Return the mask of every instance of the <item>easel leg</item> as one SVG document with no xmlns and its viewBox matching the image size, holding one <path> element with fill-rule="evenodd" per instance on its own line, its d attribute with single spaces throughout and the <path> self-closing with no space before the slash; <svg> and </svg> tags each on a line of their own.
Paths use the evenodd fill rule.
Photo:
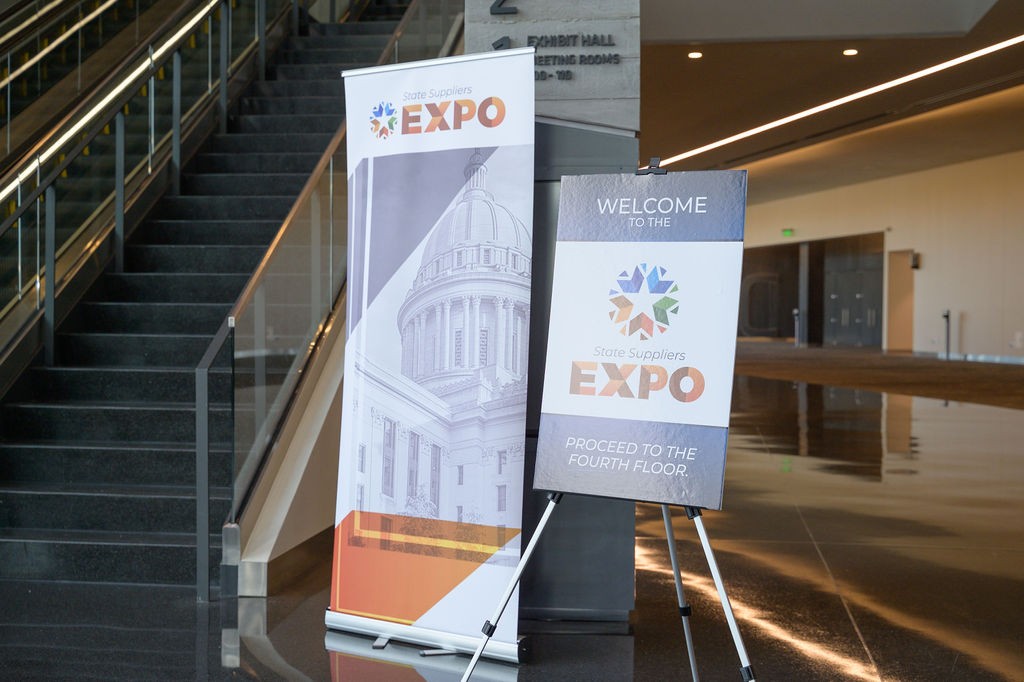
<svg viewBox="0 0 1024 682">
<path fill-rule="evenodd" d="M 484 636 L 476 649 L 468 667 L 460 682 L 468 682 L 487 643 L 496 630 L 497 624 L 507 605 L 535 548 L 554 509 L 561 500 L 563 493 L 548 493 L 549 502 L 538 524 L 532 537 L 521 557 L 514 572 L 513 576 L 491 620 L 485 621 L 482 630 Z"/>
<path fill-rule="evenodd" d="M 716 562 L 703 522 L 699 508 L 686 506 L 685 508 L 688 518 L 694 521 L 711 572 L 713 577 L 741 664 L 741 674 L 744 682 L 754 682 L 755 676 L 746 651 Z"/>
<path fill-rule="evenodd" d="M 678 560 L 670 509 L 668 505 L 661 505 L 669 551 L 680 612 L 691 670 L 693 682 L 699 682 L 699 675 L 696 663 L 695 654 L 689 620 L 691 609 L 685 599 Z"/>
</svg>

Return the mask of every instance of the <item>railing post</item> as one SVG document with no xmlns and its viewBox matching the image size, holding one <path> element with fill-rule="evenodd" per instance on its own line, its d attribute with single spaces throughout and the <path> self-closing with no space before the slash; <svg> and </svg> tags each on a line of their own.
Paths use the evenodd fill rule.
<svg viewBox="0 0 1024 682">
<path fill-rule="evenodd" d="M 293 35 L 298 36 L 300 32 L 299 17 L 300 19 L 299 4 L 298 0 L 292 0 L 292 23 Z"/>
<path fill-rule="evenodd" d="M 115 221 L 114 244 L 115 272 L 124 272 L 125 212 L 125 116 L 122 109 L 115 115 Z"/>
<path fill-rule="evenodd" d="M 254 385 L 253 389 L 254 401 L 254 417 L 253 434 L 258 433 L 267 416 L 267 325 L 266 294 L 265 287 L 261 284 L 256 290 L 253 301 L 253 345 Z"/>
<path fill-rule="evenodd" d="M 230 3 L 226 0 L 220 4 L 220 41 L 219 68 L 220 76 L 218 110 L 220 118 L 219 125 L 219 132 L 224 135 L 227 131 L 228 101 L 228 80 L 229 44 Z"/>
<path fill-rule="evenodd" d="M 258 80 L 266 80 L 266 0 L 257 0 L 256 6 L 257 18 L 257 36 L 256 36 L 258 47 Z"/>
<path fill-rule="evenodd" d="M 150 77 L 148 81 L 148 143 L 147 171 L 150 175 L 153 170 L 153 160 L 155 151 L 156 135 L 155 100 L 155 66 L 153 58 L 153 50 L 151 45 L 149 50 L 150 72 Z"/>
<path fill-rule="evenodd" d="M 56 192 L 52 182 L 45 191 L 45 278 L 44 317 L 43 328 L 45 365 L 50 366 L 55 365 L 55 291 L 56 269 L 55 259 L 56 249 Z"/>
<path fill-rule="evenodd" d="M 209 521 L 209 414 L 208 367 L 202 365 L 195 370 L 196 409 L 195 413 L 196 457 L 196 579 L 197 602 L 209 602 L 210 596 L 209 564 L 210 560 Z"/>
<path fill-rule="evenodd" d="M 319 191 L 315 191 L 310 198 L 310 300 L 311 328 L 315 329 L 317 325 L 323 318 L 327 311 L 323 305 L 323 297 L 321 288 L 322 278 L 322 261 L 323 257 L 322 242 L 322 227 L 321 204 Z"/>
<path fill-rule="evenodd" d="M 6 148 L 6 153 L 10 154 L 11 148 L 11 122 L 13 117 L 12 110 L 12 91 L 14 86 L 13 82 L 7 84 L 5 93 L 6 101 L 6 119 L 5 126 Z M 7 73 L 11 74 L 11 55 L 8 51 L 6 63 Z"/>
<path fill-rule="evenodd" d="M 172 82 L 172 143 L 171 166 L 171 193 L 178 196 L 181 191 L 181 120 L 182 110 L 181 93 L 182 83 L 181 79 L 182 59 L 180 49 L 174 51 L 172 66 L 173 71 Z"/>
</svg>

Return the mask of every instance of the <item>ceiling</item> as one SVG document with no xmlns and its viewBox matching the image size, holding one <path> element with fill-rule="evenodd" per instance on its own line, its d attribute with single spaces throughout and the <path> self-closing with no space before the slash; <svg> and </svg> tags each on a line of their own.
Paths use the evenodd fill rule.
<svg viewBox="0 0 1024 682">
<path fill-rule="evenodd" d="M 782 0 L 765 3 L 760 0 L 641 0 L 641 158 L 668 158 L 832 100 L 1024 34 L 1024 0 Z M 1024 149 L 1024 43 L 672 164 L 670 170 L 744 168 L 749 171 L 749 202 L 753 204 L 844 185 Z M 843 48 L 859 49 L 855 57 L 842 56 Z M 688 59 L 687 54 L 696 49 L 703 53 L 702 59 Z"/>
</svg>

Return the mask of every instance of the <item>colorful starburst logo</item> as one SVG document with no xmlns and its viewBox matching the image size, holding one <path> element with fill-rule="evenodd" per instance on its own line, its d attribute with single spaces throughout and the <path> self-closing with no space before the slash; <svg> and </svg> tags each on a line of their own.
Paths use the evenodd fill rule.
<svg viewBox="0 0 1024 682">
<path fill-rule="evenodd" d="M 375 137 L 379 139 L 387 139 L 390 135 L 394 133 L 397 123 L 396 111 L 392 103 L 381 101 L 375 106 L 371 110 L 370 122 L 371 130 Z"/>
<path fill-rule="evenodd" d="M 670 325 L 670 315 L 677 315 L 679 308 L 679 301 L 671 295 L 678 293 L 678 287 L 673 280 L 664 278 L 668 271 L 664 268 L 643 263 L 634 268 L 631 276 L 626 269 L 620 273 L 617 280 L 617 287 L 609 290 L 610 302 L 615 308 L 608 314 L 613 323 L 619 326 L 619 332 L 626 337 L 638 334 L 641 341 L 649 340 L 657 334 L 665 333 Z"/>
</svg>

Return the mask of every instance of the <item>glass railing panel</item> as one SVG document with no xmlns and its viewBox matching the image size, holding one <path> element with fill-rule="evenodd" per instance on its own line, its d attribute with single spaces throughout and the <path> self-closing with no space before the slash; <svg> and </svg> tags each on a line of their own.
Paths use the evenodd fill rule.
<svg viewBox="0 0 1024 682">
<path fill-rule="evenodd" d="M 12 201 L 4 213 L 10 218 L 3 223 L 7 225 L 0 234 L 0 294 L 4 302 L 16 302 L 26 297 L 37 298 L 37 293 L 34 286 L 37 272 L 42 264 L 42 248 L 40 231 L 42 206 L 41 202 L 30 200 L 26 192 L 26 210 L 17 212 L 21 202 L 16 199 Z"/>
<path fill-rule="evenodd" d="M 345 282 L 347 255 L 347 175 L 343 142 L 330 150 L 330 154 L 304 192 L 290 219 L 278 236 L 278 240 L 236 308 L 235 351 L 235 510 L 249 487 L 301 374 L 310 350 Z M 460 4 L 439 1 L 422 3 L 404 23 L 399 61 L 436 57 L 447 37 Z"/>
<path fill-rule="evenodd" d="M 462 8 L 462 4 L 451 0 L 422 0 L 413 6 L 404 19 L 393 53 L 387 61 L 392 62 L 405 62 L 436 58 L 449 35 L 456 17 Z"/>
<path fill-rule="evenodd" d="M 150 142 L 151 148 L 154 153 L 160 142 L 171 135 L 173 124 L 172 118 L 174 65 L 172 60 L 168 60 L 165 64 L 159 67 L 150 82 L 153 91 L 152 100 L 150 104 Z"/>
<path fill-rule="evenodd" d="M 332 179 L 331 194 L 332 198 L 330 228 L 330 258 L 328 266 L 329 270 L 330 291 L 334 295 L 340 292 L 347 276 L 347 236 L 348 186 L 345 144 L 341 144 L 332 156 L 331 173 Z M 328 307 L 333 306 L 333 300 L 324 301 Z"/>
<path fill-rule="evenodd" d="M 20 263 L 22 255 L 18 224 L 14 224 L 0 233 L 0 295 L 4 303 L 15 303 L 21 295 L 22 287 Z"/>
<path fill-rule="evenodd" d="M 230 59 L 232 63 L 239 58 L 249 45 L 253 43 L 257 34 L 256 29 L 256 18 L 255 2 L 242 2 L 238 0 L 231 0 L 231 54 Z"/>
<path fill-rule="evenodd" d="M 81 228 L 93 221 L 114 190 L 114 134 L 101 134 L 92 139 L 71 162 L 63 173 L 54 182 L 56 201 L 56 244 L 58 254 Z"/>
<path fill-rule="evenodd" d="M 271 255 L 264 261 L 258 285 L 252 291 L 248 303 L 236 317 L 236 429 L 235 452 L 237 477 L 235 492 L 237 501 L 248 488 L 259 462 L 286 407 L 308 352 L 328 311 L 332 296 L 329 289 L 330 273 L 328 255 L 331 249 L 331 176 L 324 172 L 299 206 L 287 230 L 282 231 Z"/>
<path fill-rule="evenodd" d="M 211 36 L 212 19 L 207 19 L 194 31 L 189 36 L 181 49 L 182 67 L 182 113 L 186 112 L 202 97 L 211 89 L 215 78 L 214 74 L 216 54 Z"/>
<path fill-rule="evenodd" d="M 148 84 L 136 91 L 122 109 L 124 116 L 125 138 L 125 163 L 126 175 L 142 172 L 148 172 L 149 166 L 149 147 L 150 143 L 149 128 L 149 103 Z M 106 140 L 106 144 L 113 144 L 117 140 L 112 137 Z M 116 128 L 112 118 L 110 127 Z"/>
</svg>

